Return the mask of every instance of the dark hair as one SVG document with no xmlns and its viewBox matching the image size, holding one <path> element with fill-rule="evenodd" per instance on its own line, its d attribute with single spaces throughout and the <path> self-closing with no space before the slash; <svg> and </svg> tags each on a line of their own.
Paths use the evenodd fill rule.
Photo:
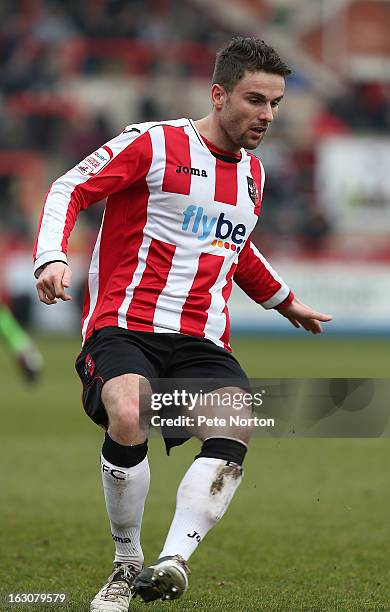
<svg viewBox="0 0 390 612">
<path fill-rule="evenodd" d="M 242 79 L 246 71 L 252 72 L 263 71 L 269 73 L 276 74 L 284 77 L 290 74 L 291 71 L 287 64 L 282 60 L 276 51 L 262 40 L 254 37 L 234 37 L 225 48 L 223 48 L 217 52 L 216 61 L 212 81 L 213 84 L 217 83 L 223 86 L 227 92 L 232 91 L 237 83 Z"/>
</svg>

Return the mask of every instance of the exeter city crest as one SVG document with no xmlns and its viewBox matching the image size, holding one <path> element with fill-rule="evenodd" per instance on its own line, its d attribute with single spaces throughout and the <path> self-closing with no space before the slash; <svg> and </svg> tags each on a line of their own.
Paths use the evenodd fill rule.
<svg viewBox="0 0 390 612">
<path fill-rule="evenodd" d="M 87 378 L 92 378 L 93 375 L 95 370 L 95 363 L 90 354 L 88 354 L 85 359 L 84 366 L 84 373 Z"/>
<path fill-rule="evenodd" d="M 256 205 L 258 198 L 258 189 L 252 177 L 247 176 L 248 189 L 248 193 L 254 205 Z"/>
</svg>

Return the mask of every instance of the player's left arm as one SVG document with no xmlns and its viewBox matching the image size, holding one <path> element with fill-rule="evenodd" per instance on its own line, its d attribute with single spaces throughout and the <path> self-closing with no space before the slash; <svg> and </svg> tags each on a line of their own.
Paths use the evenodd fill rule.
<svg viewBox="0 0 390 612">
<path fill-rule="evenodd" d="M 301 302 L 294 296 L 291 302 L 286 305 L 282 304 L 275 309 L 289 320 L 294 326 L 298 328 L 302 326 L 305 329 L 315 334 L 322 333 L 323 330 L 320 322 L 328 322 L 332 320 L 332 316 L 314 310 L 309 306 Z"/>
<path fill-rule="evenodd" d="M 322 332 L 321 322 L 331 321 L 332 316 L 315 311 L 298 300 L 285 282 L 276 272 L 252 242 L 248 241 L 239 255 L 237 267 L 234 274 L 234 280 L 253 300 L 261 305 L 266 309 L 275 309 L 288 319 L 296 327 L 301 327 L 315 334 Z"/>
</svg>

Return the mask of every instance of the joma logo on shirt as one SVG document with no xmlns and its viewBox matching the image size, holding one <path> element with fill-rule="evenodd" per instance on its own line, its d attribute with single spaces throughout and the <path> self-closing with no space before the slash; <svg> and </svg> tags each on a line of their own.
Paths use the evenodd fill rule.
<svg viewBox="0 0 390 612">
<path fill-rule="evenodd" d="M 176 172 L 177 173 L 191 174 L 192 175 L 204 177 L 208 177 L 207 173 L 205 170 L 201 170 L 197 168 L 180 165 L 177 165 Z"/>
<path fill-rule="evenodd" d="M 214 235 L 216 240 L 213 241 L 213 246 L 217 246 L 221 247 L 230 248 L 239 252 L 241 248 L 240 246 L 244 241 L 246 233 L 246 226 L 241 223 L 234 225 L 233 222 L 226 218 L 223 212 L 217 217 L 209 218 L 204 212 L 203 207 L 198 207 L 194 205 L 189 205 L 183 212 L 183 217 L 182 230 L 186 231 L 190 231 L 195 234 L 200 234 L 196 237 L 202 241 L 206 240 L 214 229 Z M 227 239 L 234 244 L 222 242 Z"/>
</svg>

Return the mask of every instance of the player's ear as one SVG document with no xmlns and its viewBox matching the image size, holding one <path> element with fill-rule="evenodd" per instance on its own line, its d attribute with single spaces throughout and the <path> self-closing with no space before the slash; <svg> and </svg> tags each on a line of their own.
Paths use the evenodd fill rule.
<svg viewBox="0 0 390 612">
<path fill-rule="evenodd" d="M 219 111 L 223 106 L 225 102 L 226 98 L 226 93 L 224 88 L 220 85 L 216 83 L 212 85 L 211 92 L 211 97 L 214 108 L 215 108 Z"/>
</svg>

